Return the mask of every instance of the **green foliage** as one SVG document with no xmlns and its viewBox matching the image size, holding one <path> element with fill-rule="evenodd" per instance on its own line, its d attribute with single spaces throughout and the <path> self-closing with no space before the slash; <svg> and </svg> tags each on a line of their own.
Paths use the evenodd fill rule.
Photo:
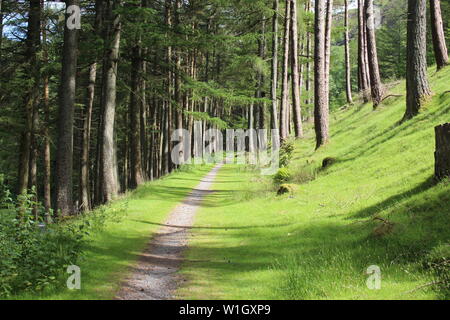
<svg viewBox="0 0 450 320">
<path fill-rule="evenodd" d="M 280 159 L 279 163 L 280 167 L 287 167 L 289 164 L 293 156 L 293 153 L 295 148 L 293 140 L 287 140 L 282 143 L 282 144 L 280 148 Z"/>
<path fill-rule="evenodd" d="M 16 211 L 0 211 L 0 297 L 5 297 L 22 292 L 32 292 L 41 291 L 53 285 L 61 286 L 65 283 L 64 273 L 67 266 L 77 263 L 83 247 L 84 225 L 69 225 L 65 226 L 51 225 L 47 226 L 33 219 L 33 211 L 36 207 L 36 203 L 32 200 L 36 194 L 22 194 L 15 203 Z"/>
<path fill-rule="evenodd" d="M 278 183 L 282 183 L 290 181 L 292 176 L 288 168 L 284 167 L 282 169 L 281 167 L 273 177 L 274 182 L 280 184 Z"/>
<path fill-rule="evenodd" d="M 425 268 L 429 268 L 432 272 L 435 279 L 434 283 L 437 287 L 442 296 L 443 299 L 448 300 L 450 297 L 450 244 L 442 244 L 433 249 L 428 255 L 425 260 L 424 264 Z"/>
<path fill-rule="evenodd" d="M 4 179 L 4 175 L 0 174 L 0 209 L 3 208 L 8 207 L 10 206 L 12 201 L 11 194 L 8 188 L 5 183 Z"/>
</svg>

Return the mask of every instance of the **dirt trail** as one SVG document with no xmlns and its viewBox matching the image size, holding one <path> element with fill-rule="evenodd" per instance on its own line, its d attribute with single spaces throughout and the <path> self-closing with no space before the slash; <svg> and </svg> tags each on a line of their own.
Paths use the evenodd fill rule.
<svg viewBox="0 0 450 320">
<path fill-rule="evenodd" d="M 120 300 L 167 300 L 174 299 L 173 294 L 180 279 L 177 272 L 183 259 L 183 255 L 188 243 L 188 232 L 193 223 L 195 215 L 204 197 L 211 192 L 211 187 L 217 173 L 222 166 L 220 163 L 210 171 L 192 191 L 183 202 L 178 205 L 171 213 L 168 219 L 152 239 L 147 248 L 141 255 L 139 262 L 133 267 L 131 276 L 124 282 L 116 298 Z"/>
</svg>

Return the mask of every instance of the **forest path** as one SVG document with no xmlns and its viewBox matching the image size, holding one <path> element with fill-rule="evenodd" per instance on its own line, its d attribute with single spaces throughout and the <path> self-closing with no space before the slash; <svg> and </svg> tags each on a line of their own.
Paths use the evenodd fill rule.
<svg viewBox="0 0 450 320">
<path fill-rule="evenodd" d="M 132 274 L 124 282 L 115 299 L 124 300 L 167 300 L 174 299 L 173 294 L 177 288 L 180 278 L 177 273 L 183 260 L 183 254 L 188 244 L 188 233 L 193 224 L 195 215 L 201 204 L 204 197 L 212 192 L 211 188 L 217 173 L 223 165 L 219 164 L 210 171 L 183 201 L 171 213 L 168 219 L 152 239 L 147 248 L 141 255 L 138 263 L 132 269 Z"/>
</svg>

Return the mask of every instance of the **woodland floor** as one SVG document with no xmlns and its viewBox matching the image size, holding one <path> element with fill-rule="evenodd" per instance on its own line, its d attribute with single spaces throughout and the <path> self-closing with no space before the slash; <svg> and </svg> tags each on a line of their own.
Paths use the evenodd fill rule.
<svg viewBox="0 0 450 320">
<path fill-rule="evenodd" d="M 215 191 L 211 191 L 211 187 L 215 177 L 221 165 L 217 165 L 203 178 L 199 184 L 171 213 L 167 221 L 161 227 L 151 241 L 148 247 L 141 255 L 138 264 L 131 269 L 132 273 L 126 280 L 117 296 L 117 299 L 124 300 L 168 300 L 174 298 L 174 293 L 182 279 L 178 272 L 183 259 L 183 255 L 188 243 L 188 231 L 192 226 L 195 215 L 202 203 L 203 197 Z"/>
<path fill-rule="evenodd" d="M 450 121 L 450 94 L 446 93 L 450 71 L 449 67 L 437 73 L 431 67 L 429 73 L 433 93 L 422 113 L 410 121 L 401 123 L 405 108 L 405 96 L 388 98 L 374 111 L 371 104 L 356 104 L 331 113 L 331 143 L 315 152 L 314 133 L 310 124 L 305 127 L 305 138 L 295 142 L 295 154 L 288 168 L 296 191 L 290 195 L 278 196 L 272 178 L 264 176 L 249 166 L 227 165 L 213 169 L 210 165 L 184 167 L 161 180 L 147 183 L 105 209 L 113 211 L 125 203 L 129 209 L 118 221 L 108 222 L 104 229 L 92 235 L 81 266 L 82 290 L 58 290 L 11 298 L 18 299 L 327 299 L 449 299 L 449 289 L 428 284 L 443 281 L 438 277 L 450 274 L 450 269 L 437 274 L 428 264 L 438 257 L 448 257 L 450 252 L 450 180 L 434 183 L 434 126 Z M 368 266 L 380 267 L 382 281 L 380 290 L 371 290 L 366 286 Z M 403 82 L 390 88 L 390 93 L 404 95 L 406 86 Z M 335 158 L 333 164 L 323 170 L 322 161 L 329 157 Z"/>
</svg>

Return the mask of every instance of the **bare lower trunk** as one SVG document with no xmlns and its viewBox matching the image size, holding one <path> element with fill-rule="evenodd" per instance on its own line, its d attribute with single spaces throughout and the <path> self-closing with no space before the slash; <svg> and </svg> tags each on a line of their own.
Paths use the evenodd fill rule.
<svg viewBox="0 0 450 320">
<path fill-rule="evenodd" d="M 121 29 L 121 24 L 120 15 L 117 11 L 113 14 L 113 10 L 121 7 L 121 1 L 115 1 L 113 5 L 112 1 L 107 2 L 110 27 L 109 39 L 111 44 L 106 53 L 105 62 L 106 67 L 105 72 L 105 77 L 103 80 L 103 112 L 102 127 L 101 162 L 101 186 L 102 202 L 107 202 L 113 199 L 119 193 L 119 187 L 117 177 L 117 173 L 114 136 L 115 132 L 114 125 L 115 121 L 116 95 L 117 68 L 119 52 Z"/>
<path fill-rule="evenodd" d="M 344 0 L 344 4 L 345 16 L 344 20 L 345 36 L 345 59 L 346 81 L 346 91 L 347 103 L 352 104 L 353 102 L 352 96 L 351 79 L 351 67 L 350 58 L 349 37 L 348 22 L 349 18 L 348 13 L 348 0 Z"/>
<path fill-rule="evenodd" d="M 450 178 L 450 122 L 442 125 L 435 127 L 436 142 L 435 161 L 435 177 L 437 181 L 442 180 L 446 178 Z"/>
<path fill-rule="evenodd" d="M 273 34 L 272 39 L 272 55 L 271 78 L 271 98 L 272 102 L 271 113 L 271 129 L 278 129 L 278 100 L 277 96 L 278 80 L 278 7 L 279 3 L 278 0 L 273 0 L 273 6 L 274 14 L 272 20 L 272 30 Z"/>
<path fill-rule="evenodd" d="M 314 72 L 315 93 L 314 114 L 314 118 L 316 137 L 316 149 L 327 143 L 329 139 L 328 126 L 329 109 L 328 104 L 328 100 L 326 96 L 328 91 L 325 87 L 325 80 L 326 76 L 325 71 L 325 33 L 326 25 L 325 21 L 326 15 L 326 0 L 316 0 L 315 5 L 315 51 L 314 55 L 315 59 Z"/>
<path fill-rule="evenodd" d="M 298 50 L 299 46 L 298 42 L 297 19 L 297 0 L 291 0 L 291 57 L 292 79 L 292 97 L 293 101 L 294 121 L 294 125 L 295 135 L 297 139 L 303 137 L 303 132 L 301 114 L 301 107 L 300 86 L 299 63 L 299 54 Z"/>
<path fill-rule="evenodd" d="M 289 83 L 288 79 L 289 75 L 289 47 L 290 35 L 289 37 L 290 29 L 290 21 L 291 23 L 290 14 L 291 13 L 290 6 L 291 0 L 286 0 L 285 20 L 284 39 L 283 41 L 284 43 L 283 64 L 282 69 L 282 98 L 280 118 L 280 132 L 281 140 L 285 140 L 288 136 L 289 132 L 288 122 L 289 100 Z"/>
<path fill-rule="evenodd" d="M 87 211 L 92 208 L 90 194 L 90 185 L 89 187 L 90 177 L 89 169 L 90 167 L 90 145 L 91 127 L 92 113 L 94 100 L 96 76 L 97 72 L 97 63 L 95 62 L 89 66 L 89 81 L 87 89 L 87 100 L 84 112 L 82 147 L 81 155 L 80 174 L 80 186 L 79 203 L 81 211 Z"/>
<path fill-rule="evenodd" d="M 76 87 L 77 47 L 78 33 L 77 28 L 69 29 L 66 22 L 64 33 L 64 40 L 61 83 L 59 100 L 58 123 L 58 136 L 56 158 L 56 194 L 55 199 L 57 212 L 63 216 L 73 213 L 72 175 L 73 169 L 73 128 Z M 76 5 L 80 6 L 78 0 L 67 1 L 67 6 Z M 70 13 L 67 13 L 65 22 L 70 17 Z"/>
<path fill-rule="evenodd" d="M 133 49 L 133 56 L 131 76 L 131 93 L 129 110 L 130 128 L 129 132 L 130 150 L 130 170 L 131 172 L 130 187 L 135 188 L 144 182 L 142 167 L 141 145 L 140 116 L 142 102 L 140 94 L 141 90 L 142 63 L 141 54 L 141 49 L 139 45 L 136 45 Z"/>
<path fill-rule="evenodd" d="M 331 33 L 332 29 L 333 9 L 333 0 L 327 0 L 326 12 L 325 43 L 325 84 L 324 88 L 325 92 L 325 96 L 327 100 L 327 104 L 329 107 L 329 101 L 330 95 L 329 90 L 330 74 L 331 52 Z"/>
<path fill-rule="evenodd" d="M 90 142 L 91 136 L 92 116 L 95 94 L 95 86 L 97 75 L 97 56 L 94 61 L 89 65 L 88 84 L 86 95 L 86 104 L 84 109 L 83 130 L 82 145 L 80 171 L 79 202 L 81 212 L 82 211 L 87 211 L 92 209 L 92 205 L 90 181 Z M 95 7 L 96 12 L 94 30 L 97 36 L 101 36 L 101 31 L 103 19 L 103 0 L 96 0 Z"/>
<path fill-rule="evenodd" d="M 438 71 L 448 64 L 448 53 L 446 45 L 445 38 L 442 16 L 441 11 L 440 0 L 430 0 L 431 20 L 431 27 L 433 42 L 434 53 L 437 66 Z"/>
<path fill-rule="evenodd" d="M 370 95 L 369 91 L 370 89 L 370 81 L 368 67 L 367 41 L 366 33 L 366 21 L 364 11 L 364 4 L 365 0 L 358 0 L 358 87 L 360 92 L 362 92 L 364 102 L 368 102 Z"/>
<path fill-rule="evenodd" d="M 367 25 L 366 23 L 367 41 L 368 60 L 369 68 L 370 82 L 371 90 L 371 94 L 373 102 L 373 107 L 375 108 L 381 103 L 383 92 L 379 68 L 376 40 L 375 31 L 375 22 L 374 13 L 373 0 L 366 0 L 365 7 L 366 17 Z"/>
<path fill-rule="evenodd" d="M 429 85 L 427 75 L 426 44 L 426 0 L 409 0 L 408 9 L 407 47 L 407 64 L 406 77 L 407 101 L 406 112 L 404 118 L 408 119 L 418 114 L 427 96 L 431 95 L 431 91 Z"/>
</svg>

